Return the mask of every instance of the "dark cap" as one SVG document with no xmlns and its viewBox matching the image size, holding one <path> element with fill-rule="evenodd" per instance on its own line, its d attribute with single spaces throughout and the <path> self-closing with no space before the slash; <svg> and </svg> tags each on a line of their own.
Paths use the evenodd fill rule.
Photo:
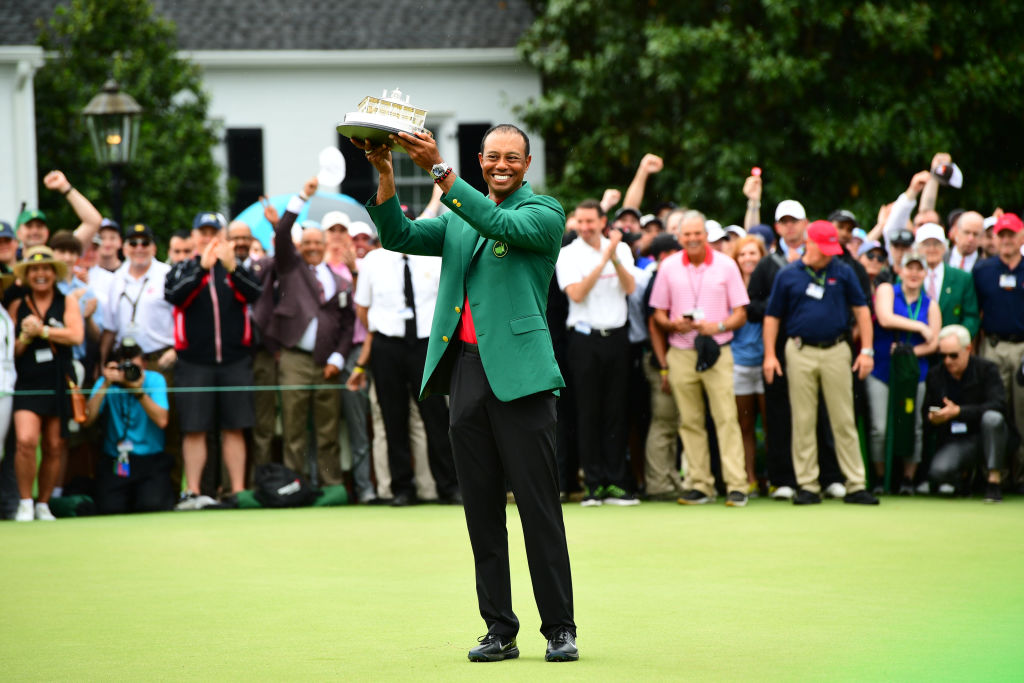
<svg viewBox="0 0 1024 683">
<path fill-rule="evenodd" d="M 900 228 L 890 232 L 889 237 L 889 243 L 894 246 L 906 247 L 914 244 L 915 238 L 914 233 L 910 230 L 906 228 Z"/>
<path fill-rule="evenodd" d="M 852 223 L 854 227 L 859 227 L 859 224 L 854 214 L 848 210 L 844 209 L 839 209 L 834 211 L 829 215 L 828 220 L 832 222 L 847 222 Z"/>
<path fill-rule="evenodd" d="M 108 218 L 102 218 L 98 231 L 107 230 L 113 230 L 116 232 L 120 233 L 121 229 L 118 223 Z"/>
<path fill-rule="evenodd" d="M 193 230 L 197 230 L 207 226 L 215 228 L 219 231 L 225 228 L 226 224 L 223 217 L 219 213 L 213 212 L 200 212 L 195 217 L 193 221 Z"/>
<path fill-rule="evenodd" d="M 4 221 L 0 221 L 0 238 L 5 238 L 16 239 L 16 235 L 11 225 Z"/>
<path fill-rule="evenodd" d="M 616 212 L 614 216 L 614 220 L 617 220 L 624 215 L 628 213 L 634 215 L 638 221 L 641 219 L 641 215 L 638 210 L 632 207 L 623 207 Z"/>
<path fill-rule="evenodd" d="M 648 255 L 656 260 L 665 252 L 680 251 L 682 248 L 676 237 L 669 233 L 663 233 L 654 237 L 649 244 L 647 251 Z"/>
<path fill-rule="evenodd" d="M 126 228 L 123 238 L 126 241 L 134 237 L 143 237 L 155 242 L 155 236 L 149 227 L 141 223 L 137 223 Z"/>
</svg>

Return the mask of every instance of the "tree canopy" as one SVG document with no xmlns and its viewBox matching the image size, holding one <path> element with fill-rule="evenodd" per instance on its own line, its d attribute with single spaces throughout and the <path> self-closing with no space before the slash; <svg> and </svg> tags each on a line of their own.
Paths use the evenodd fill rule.
<svg viewBox="0 0 1024 683">
<path fill-rule="evenodd" d="M 199 67 L 178 58 L 175 28 L 171 22 L 155 15 L 149 0 L 72 0 L 68 6 L 58 6 L 49 21 L 41 22 L 38 42 L 50 55 L 35 79 L 37 147 L 41 206 L 50 216 L 51 229 L 73 228 L 78 221 L 62 197 L 41 187 L 41 178 L 49 169 L 63 169 L 70 181 L 106 215 L 110 215 L 110 171 L 97 165 L 81 110 L 100 89 L 107 78 L 114 76 L 124 92 L 133 96 L 143 108 L 136 161 L 125 169 L 123 215 L 125 223 L 144 222 L 165 239 L 176 229 L 191 227 L 192 217 L 200 210 L 216 210 L 221 206 L 217 168 L 211 155 L 218 136 L 206 116 L 208 97 L 202 90 Z"/>
<path fill-rule="evenodd" d="M 905 189 L 913 173 L 927 168 L 935 152 L 948 151 L 966 175 L 963 189 L 940 192 L 940 213 L 961 205 L 987 214 L 998 205 L 1012 211 L 1024 203 L 1024 135 L 1019 134 L 1024 106 L 1024 52 L 1021 39 L 1007 29 L 1024 24 L 1024 5 L 1016 3 L 906 2 L 831 0 L 728 0 L 685 2 L 664 0 L 543 0 L 533 3 L 538 16 L 518 46 L 523 57 L 543 74 L 544 95 L 522 106 L 523 119 L 547 140 L 549 189 L 566 202 L 600 194 L 605 187 L 625 187 L 643 153 L 652 152 L 665 158 L 665 170 L 650 181 L 645 203 L 671 199 L 726 222 L 741 222 L 744 206 L 741 187 L 752 166 L 763 167 L 765 222 L 774 203 L 790 196 L 803 202 L 811 218 L 823 217 L 837 207 L 851 208 L 870 228 L 879 207 Z"/>
</svg>

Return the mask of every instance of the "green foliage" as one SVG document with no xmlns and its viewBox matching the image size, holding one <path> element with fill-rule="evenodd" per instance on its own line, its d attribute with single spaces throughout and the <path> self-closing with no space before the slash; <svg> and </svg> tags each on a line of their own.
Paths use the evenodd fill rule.
<svg viewBox="0 0 1024 683">
<path fill-rule="evenodd" d="M 173 23 L 154 15 L 149 0 L 72 0 L 68 6 L 58 6 L 49 22 L 41 23 L 38 42 L 51 56 L 35 77 L 37 143 L 41 206 L 51 219 L 51 229 L 72 228 L 79 222 L 63 197 L 42 187 L 41 178 L 49 169 L 62 169 L 70 181 L 106 215 L 110 215 L 110 171 L 96 163 L 82 110 L 111 75 L 125 92 L 133 96 L 143 108 L 136 161 L 124 170 L 123 215 L 124 223 L 145 222 L 165 241 L 175 229 L 189 228 L 195 212 L 221 207 L 217 168 L 210 153 L 218 135 L 206 117 L 208 97 L 202 90 L 199 67 L 176 58 L 177 42 Z"/>
<path fill-rule="evenodd" d="M 650 180 L 645 205 L 668 199 L 702 210 L 724 222 L 741 222 L 745 204 L 740 188 L 752 165 L 764 168 L 763 219 L 770 223 L 772 206 L 788 196 L 802 200 L 812 217 L 822 217 L 839 206 L 854 210 L 870 228 L 879 207 L 905 189 L 914 172 L 927 168 L 935 151 L 948 151 L 966 174 L 965 189 L 939 192 L 940 213 L 961 205 L 987 213 L 995 207 L 1019 208 L 1024 202 L 1024 135 L 1019 134 L 1024 103 L 1024 55 L 1019 40 L 999 30 L 1024 23 L 1024 5 L 1017 3 L 907 2 L 818 0 L 729 0 L 682 2 L 667 0 L 552 0 L 534 3 L 538 16 L 519 44 L 521 55 L 543 75 L 545 93 L 519 110 L 528 125 L 546 137 L 550 189 L 569 205 L 584 196 L 599 196 L 605 187 L 625 187 L 644 152 L 664 156 L 666 169 Z"/>
</svg>

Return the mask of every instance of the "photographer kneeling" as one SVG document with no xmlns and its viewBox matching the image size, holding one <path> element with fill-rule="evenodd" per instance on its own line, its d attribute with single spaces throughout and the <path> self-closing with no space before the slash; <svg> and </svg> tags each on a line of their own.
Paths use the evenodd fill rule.
<svg viewBox="0 0 1024 683">
<path fill-rule="evenodd" d="M 168 404 L 166 380 L 158 373 L 145 371 L 142 350 L 132 338 L 125 338 L 102 369 L 103 376 L 94 387 L 87 406 L 87 426 L 105 414 L 103 453 L 110 458 L 102 458 L 97 466 L 96 487 L 96 501 L 98 512 L 106 514 L 171 510 L 174 502 L 170 476 L 171 460 L 164 452 L 165 439 L 164 432 L 168 422 Z"/>
</svg>

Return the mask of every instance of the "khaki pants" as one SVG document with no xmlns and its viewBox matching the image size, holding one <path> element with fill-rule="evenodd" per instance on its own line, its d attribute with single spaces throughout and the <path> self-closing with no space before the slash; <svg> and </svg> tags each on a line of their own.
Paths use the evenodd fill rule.
<svg viewBox="0 0 1024 683">
<path fill-rule="evenodd" d="M 253 448 L 251 462 L 252 467 L 271 462 L 271 449 L 276 426 L 279 390 L 253 392 L 253 400 L 255 421 L 252 431 Z M 278 367 L 273 354 L 265 349 L 260 349 L 253 355 L 253 378 L 255 386 L 272 386 L 278 384 Z"/>
<path fill-rule="evenodd" d="M 668 353 L 669 381 L 681 418 L 679 431 L 683 444 L 686 477 L 683 484 L 686 489 L 695 489 L 709 496 L 715 495 L 714 480 L 710 465 L 710 454 L 706 430 L 706 418 L 703 395 L 706 391 L 717 435 L 723 476 L 728 491 L 738 491 L 745 494 L 747 490 L 745 459 L 734 392 L 733 375 L 733 359 L 731 348 L 727 345 L 721 347 L 721 355 L 713 367 L 699 374 L 696 369 L 697 353 L 694 349 L 671 348 Z"/>
<path fill-rule="evenodd" d="M 281 351 L 278 377 L 282 385 L 310 385 L 333 384 L 338 388 L 313 390 L 309 389 L 282 390 L 282 416 L 284 465 L 299 473 L 307 472 L 308 438 L 308 419 L 312 412 L 317 463 L 317 481 L 320 486 L 335 486 L 343 483 L 341 469 L 338 436 L 338 423 L 340 415 L 340 376 L 335 376 L 331 381 L 323 378 L 323 366 L 315 363 L 311 354 L 286 349 Z"/>
<path fill-rule="evenodd" d="M 847 492 L 853 493 L 864 489 L 866 476 L 854 414 L 851 348 L 847 343 L 839 343 L 826 350 L 808 346 L 798 349 L 791 338 L 785 345 L 786 368 L 792 419 L 792 457 L 797 483 L 800 488 L 816 493 L 820 492 L 817 444 L 818 394 L 819 384 L 824 396 L 833 434 L 838 462 L 846 481 Z"/>
<path fill-rule="evenodd" d="M 986 337 L 982 345 L 980 356 L 997 364 L 1005 390 L 1008 406 L 1007 418 L 1013 421 L 1019 434 L 1024 435 L 1024 387 L 1017 384 L 1014 377 L 1024 358 L 1024 343 L 1012 343 L 1001 341 L 995 345 Z M 1017 484 L 1024 482 L 1024 443 L 1013 456 L 1010 468 L 1014 471 L 1015 479 L 1012 483 Z"/>
<path fill-rule="evenodd" d="M 674 398 L 661 390 L 661 377 L 659 371 L 652 367 L 650 360 L 652 353 L 647 351 L 642 360 L 643 370 L 650 387 L 651 397 L 651 418 L 645 446 L 645 472 L 646 492 L 650 497 L 668 494 L 677 495 L 683 492 L 683 485 L 679 470 L 676 466 L 676 441 L 680 426 L 680 416 Z"/>
<path fill-rule="evenodd" d="M 414 399 L 410 398 L 409 429 L 410 447 L 413 458 L 414 477 L 417 495 L 420 500 L 433 500 L 437 498 L 436 484 L 430 472 L 425 429 Z M 369 394 L 373 431 L 372 454 L 372 463 L 377 486 L 377 494 L 379 498 L 388 499 L 392 497 L 390 471 L 388 461 L 387 441 L 381 412 L 373 383 L 371 381 Z"/>
</svg>

